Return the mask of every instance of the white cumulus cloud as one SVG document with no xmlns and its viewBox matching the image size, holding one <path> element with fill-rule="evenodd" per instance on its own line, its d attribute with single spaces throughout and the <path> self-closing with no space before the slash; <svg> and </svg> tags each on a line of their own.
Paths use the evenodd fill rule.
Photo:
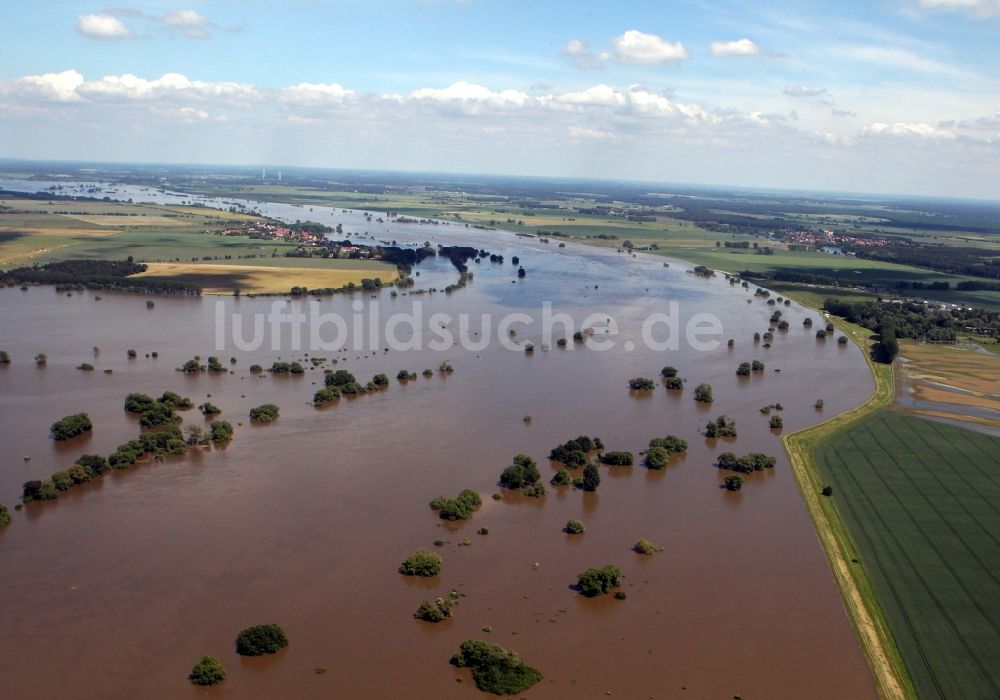
<svg viewBox="0 0 1000 700">
<path fill-rule="evenodd" d="M 891 124 L 882 122 L 875 122 L 864 127 L 861 132 L 866 135 L 883 136 L 895 136 L 946 139 L 954 138 L 954 133 L 946 129 L 942 129 L 923 123 L 914 123 L 896 122 Z"/>
<path fill-rule="evenodd" d="M 761 51 L 758 45 L 748 38 L 742 38 L 737 40 L 721 41 L 714 41 L 709 46 L 710 53 L 716 56 L 752 56 L 759 55 Z"/>
<path fill-rule="evenodd" d="M 293 86 L 283 88 L 280 92 L 280 97 L 283 102 L 294 104 L 311 105 L 330 105 L 341 104 L 356 93 L 337 83 L 311 83 L 303 82 Z"/>
<path fill-rule="evenodd" d="M 104 14 L 83 14 L 78 17 L 76 25 L 77 32 L 86 37 L 102 40 L 116 40 L 129 38 L 134 35 L 125 24 L 115 16 Z"/>
<path fill-rule="evenodd" d="M 656 35 L 644 33 L 633 29 L 625 32 L 613 40 L 613 57 L 621 63 L 658 65 L 674 61 L 690 59 L 690 54 L 681 42 L 671 43 Z"/>
<path fill-rule="evenodd" d="M 188 38 L 207 38 L 216 25 L 204 16 L 193 10 L 178 10 L 165 13 L 159 20 L 168 28 L 179 33 Z"/>
</svg>

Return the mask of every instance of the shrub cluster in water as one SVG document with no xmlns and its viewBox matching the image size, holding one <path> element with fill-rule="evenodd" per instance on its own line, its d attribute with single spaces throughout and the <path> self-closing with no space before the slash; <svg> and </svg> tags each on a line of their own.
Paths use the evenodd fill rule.
<svg viewBox="0 0 1000 700">
<path fill-rule="evenodd" d="M 235 643 L 237 653 L 244 656 L 257 656 L 275 653 L 289 644 L 286 634 L 281 627 L 275 624 L 263 624 L 250 627 L 243 630 L 238 634 Z"/>
<path fill-rule="evenodd" d="M 578 588 L 585 597 L 593 597 L 609 593 L 614 588 L 620 586 L 621 570 L 616 566 L 608 564 L 602 567 L 588 569 L 578 575 Z"/>
<path fill-rule="evenodd" d="M 488 642 L 476 640 L 466 640 L 460 646 L 459 652 L 452 657 L 451 663 L 460 668 L 467 667 L 471 669 L 473 679 L 479 690 L 499 695 L 514 695 L 525 691 L 544 679 L 540 671 L 525 664 L 516 652 Z"/>
<path fill-rule="evenodd" d="M 633 464 L 634 460 L 634 456 L 632 452 L 622 451 L 613 451 L 602 454 L 599 459 L 602 463 L 611 466 L 629 466 Z"/>
<path fill-rule="evenodd" d="M 709 421 L 706 426 L 706 437 L 710 438 L 729 437 L 735 438 L 737 435 L 735 421 L 727 416 L 723 415 L 718 417 L 715 421 Z"/>
<path fill-rule="evenodd" d="M 733 452 L 725 452 L 719 455 L 717 462 L 717 466 L 721 469 L 726 469 L 743 473 L 748 473 L 774 467 L 776 462 L 776 458 L 762 453 L 752 453 L 738 457 Z"/>
<path fill-rule="evenodd" d="M 450 617 L 454 608 L 458 603 L 459 594 L 455 591 L 452 591 L 447 598 L 439 597 L 433 601 L 423 600 L 418 608 L 414 613 L 413 618 L 433 623 L 440 622 Z"/>
<path fill-rule="evenodd" d="M 662 551 L 662 547 L 657 545 L 645 538 L 640 538 L 633 546 L 633 551 L 643 555 L 652 555 L 657 552 Z"/>
<path fill-rule="evenodd" d="M 655 384 L 652 379 L 641 377 L 629 379 L 629 389 L 635 391 L 650 391 L 655 388 Z"/>
<path fill-rule="evenodd" d="M 181 419 L 174 411 L 179 410 L 186 410 L 192 407 L 193 403 L 190 399 L 166 390 L 159 399 L 155 399 L 145 394 L 139 393 L 131 393 L 127 395 L 124 404 L 124 411 L 139 415 L 140 425 L 145 428 L 153 428 L 165 425 L 180 423 Z"/>
<path fill-rule="evenodd" d="M 549 460 L 560 462 L 571 468 L 579 467 L 585 464 L 588 456 L 591 452 L 605 449 L 601 439 L 597 437 L 580 436 L 552 449 L 549 456 Z"/>
<path fill-rule="evenodd" d="M 11 517 L 9 511 L 6 506 L 0 504 L 0 527 L 1 527 L 11 524 Z"/>
<path fill-rule="evenodd" d="M 415 553 L 403 560 L 398 569 L 399 573 L 409 576 L 432 577 L 440 574 L 442 567 L 442 559 L 438 554 L 421 549 L 418 549 Z"/>
<path fill-rule="evenodd" d="M 703 383 L 696 386 L 694 398 L 699 402 L 709 403 L 713 402 L 713 397 L 711 385 Z"/>
<path fill-rule="evenodd" d="M 268 403 L 251 409 L 249 415 L 251 421 L 258 423 L 269 423 L 279 416 L 279 408 L 277 405 Z"/>
<path fill-rule="evenodd" d="M 186 373 L 196 373 L 208 371 L 214 373 L 218 373 L 227 371 L 225 367 L 219 361 L 218 357 L 213 356 L 208 358 L 207 365 L 200 364 L 200 358 L 196 357 L 189 360 L 176 370 Z"/>
<path fill-rule="evenodd" d="M 212 656 L 205 656 L 194 665 L 189 677 L 189 681 L 193 684 L 201 686 L 209 686 L 217 684 L 223 681 L 226 676 L 226 670 L 218 659 Z"/>
<path fill-rule="evenodd" d="M 504 469 L 499 480 L 502 486 L 509 489 L 518 490 L 524 495 L 540 497 L 545 494 L 544 485 L 540 483 L 541 476 L 536 461 L 524 454 L 519 454 L 514 457 L 512 464 Z"/>
<path fill-rule="evenodd" d="M 93 426 L 89 417 L 85 412 L 67 416 L 51 425 L 50 432 L 54 439 L 58 441 L 67 440 L 92 430 Z"/>
<path fill-rule="evenodd" d="M 481 496 L 473 490 L 465 489 L 455 498 L 450 498 L 439 496 L 431 501 L 430 507 L 439 512 L 439 516 L 443 519 L 452 521 L 468 519 L 482 504 Z"/>
<path fill-rule="evenodd" d="M 581 534 L 586 531 L 584 523 L 576 519 L 568 520 L 564 529 L 567 534 Z"/>
<path fill-rule="evenodd" d="M 277 361 L 272 363 L 270 370 L 272 373 L 279 374 L 287 373 L 294 374 L 303 374 L 305 370 L 299 362 L 290 362 Z"/>
<path fill-rule="evenodd" d="M 314 405 L 320 405 L 338 399 L 342 395 L 359 395 L 374 391 L 381 387 L 387 386 L 389 382 L 387 375 L 378 373 L 367 385 L 360 385 L 354 375 L 349 371 L 341 369 L 334 371 L 328 371 L 325 378 L 325 387 L 332 391 L 318 391 L 314 397 Z"/>
<path fill-rule="evenodd" d="M 664 469 L 667 465 L 671 456 L 675 454 L 686 452 L 688 445 L 684 439 L 671 435 L 650 440 L 648 450 L 646 454 L 645 461 L 646 466 L 653 469 Z"/>
</svg>

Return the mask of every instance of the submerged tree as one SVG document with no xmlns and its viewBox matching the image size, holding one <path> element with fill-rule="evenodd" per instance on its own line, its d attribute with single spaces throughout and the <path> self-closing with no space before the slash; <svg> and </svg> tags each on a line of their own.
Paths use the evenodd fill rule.
<svg viewBox="0 0 1000 700">
<path fill-rule="evenodd" d="M 441 573 L 442 565 L 442 560 L 440 556 L 433 552 L 429 552 L 421 548 L 409 556 L 399 565 L 398 569 L 399 573 L 407 576 L 430 577 L 436 576 Z"/>
<path fill-rule="evenodd" d="M 50 432 L 53 438 L 57 441 L 67 440 L 92 430 L 93 426 L 88 414 L 84 413 L 80 413 L 67 416 L 51 425 Z"/>
<path fill-rule="evenodd" d="M 699 402 L 709 403 L 713 402 L 713 397 L 711 385 L 703 383 L 696 386 L 694 398 Z"/>
<path fill-rule="evenodd" d="M 451 664 L 461 668 L 467 667 L 471 669 L 474 682 L 479 690 L 497 695 L 516 695 L 527 690 L 542 680 L 542 674 L 536 669 L 526 665 L 514 651 L 505 649 L 500 646 L 477 640 L 466 640 L 461 644 L 459 652 L 452 657 Z"/>
<path fill-rule="evenodd" d="M 202 686 L 211 686 L 222 682 L 226 677 L 226 670 L 218 659 L 212 656 L 204 656 L 195 664 L 188 678 L 192 684 Z"/>
<path fill-rule="evenodd" d="M 286 635 L 280 626 L 273 624 L 263 624 L 246 628 L 239 633 L 236 639 L 236 652 L 243 656 L 257 656 L 276 653 L 281 649 L 287 647 L 289 643 Z"/>
<path fill-rule="evenodd" d="M 585 597 L 593 597 L 609 593 L 612 589 L 620 586 L 620 581 L 622 574 L 621 570 L 616 566 L 609 564 L 602 567 L 588 569 L 578 575 L 578 588 Z"/>
</svg>

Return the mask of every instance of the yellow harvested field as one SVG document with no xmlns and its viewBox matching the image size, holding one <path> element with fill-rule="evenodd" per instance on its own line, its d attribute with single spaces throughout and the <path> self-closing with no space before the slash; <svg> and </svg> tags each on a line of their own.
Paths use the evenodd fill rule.
<svg viewBox="0 0 1000 700">
<path fill-rule="evenodd" d="M 357 261 L 350 261 L 351 267 L 337 267 L 334 260 L 328 268 L 307 268 L 199 263 L 149 263 L 149 269 L 137 276 L 161 278 L 196 284 L 207 294 L 230 294 L 237 289 L 246 294 L 261 293 L 287 293 L 294 287 L 305 287 L 310 289 L 329 288 L 341 288 L 352 282 L 359 286 L 363 279 L 380 278 L 383 283 L 393 282 L 398 274 L 395 266 L 377 262 L 368 263 L 365 267 L 359 268 Z"/>
</svg>

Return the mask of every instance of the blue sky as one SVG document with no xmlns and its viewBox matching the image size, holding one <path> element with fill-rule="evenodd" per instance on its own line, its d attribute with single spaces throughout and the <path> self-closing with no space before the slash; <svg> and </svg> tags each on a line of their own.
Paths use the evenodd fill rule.
<svg viewBox="0 0 1000 700">
<path fill-rule="evenodd" d="M 555 175 L 1000 198 L 1000 0 L 875 0 L 871 2 L 523 2 L 519 0 L 380 0 L 357 2 L 234 0 L 101 3 L 50 1 L 5 7 L 0 38 L 0 157 L 184 162 L 297 164 L 336 167 Z"/>
</svg>

